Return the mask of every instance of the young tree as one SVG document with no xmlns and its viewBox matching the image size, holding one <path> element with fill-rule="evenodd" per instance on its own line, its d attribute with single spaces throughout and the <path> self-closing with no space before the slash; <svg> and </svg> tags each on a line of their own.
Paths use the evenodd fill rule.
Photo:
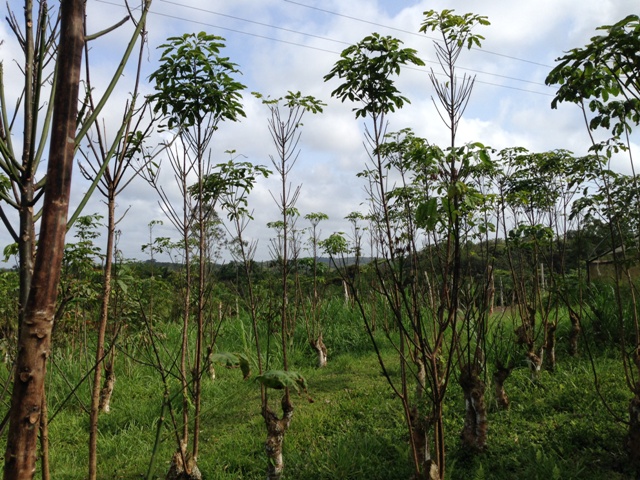
<svg viewBox="0 0 640 480">
<path fill-rule="evenodd" d="M 9 421 L 9 430 L 5 455 L 4 480 L 33 478 L 36 468 L 38 427 L 43 409 L 46 365 L 51 346 L 51 338 L 66 230 L 77 122 L 79 85 L 84 37 L 84 2 L 80 0 L 69 0 L 61 4 L 61 19 L 60 42 L 58 49 L 57 70 L 66 73 L 56 78 L 56 92 L 52 118 L 52 131 L 41 227 L 33 274 L 19 332 L 17 355 Z M 26 11 L 30 15 L 30 7 Z"/>
<path fill-rule="evenodd" d="M 75 71 L 62 68 L 64 58 L 59 47 L 57 59 L 55 55 L 58 39 L 61 45 L 65 35 L 79 35 L 82 43 L 79 48 L 83 49 L 84 42 L 93 40 L 114 29 L 90 35 L 86 33 L 84 25 L 84 10 L 73 2 L 65 2 L 66 7 L 60 11 L 60 18 L 65 18 L 67 30 L 63 33 L 57 31 L 59 23 L 52 20 L 56 15 L 54 10 L 49 9 L 46 2 L 38 2 L 39 8 L 34 20 L 34 2 L 26 0 L 24 4 L 24 31 L 20 26 L 13 12 L 9 11 L 9 24 L 17 38 L 24 55 L 22 71 L 25 80 L 22 94 L 18 96 L 15 113 L 11 114 L 4 93 L 4 82 L 0 68 L 0 111 L 0 180 L 4 188 L 0 188 L 0 217 L 17 245 L 20 275 L 20 329 L 25 320 L 26 304 L 29 297 L 34 275 L 34 259 L 36 251 L 35 221 L 45 214 L 45 208 L 39 213 L 38 206 L 46 189 L 51 163 L 47 166 L 47 174 L 41 178 L 36 177 L 53 126 L 52 137 L 58 135 L 65 126 L 55 123 L 53 119 L 54 108 L 58 103 L 56 95 L 65 95 L 63 103 L 69 101 L 68 94 L 80 87 L 73 86 Z M 72 110 L 76 115 L 74 133 L 63 138 L 74 138 L 75 145 L 71 153 L 71 157 L 89 129 L 106 104 L 126 65 L 144 22 L 144 16 L 151 2 L 144 0 L 141 16 L 123 56 L 102 96 L 97 100 L 91 112 Z M 95 188 L 95 182 L 88 190 L 75 213 L 69 221 L 69 226 L 74 222 Z M 22 135 L 15 131 L 14 124 L 20 108 L 24 119 Z M 13 227 L 9 213 L 10 209 L 16 209 L 19 225 L 18 229 Z M 19 159 L 12 138 L 22 138 L 22 151 Z M 78 38 L 73 38 L 73 50 L 77 47 Z M 79 15 L 81 24 L 77 25 L 74 15 Z M 56 173 L 65 174 L 63 170 L 56 166 Z M 57 273 L 52 269 L 51 278 L 56 278 Z M 122 25 L 129 17 L 115 25 Z M 81 13 L 76 12 L 77 7 L 82 9 Z M 49 83 L 54 86 L 49 90 Z M 66 114 L 73 113 L 68 109 Z"/>
<path fill-rule="evenodd" d="M 419 273 L 416 268 L 417 251 L 415 213 L 406 201 L 405 189 L 389 192 L 390 151 L 386 144 L 387 115 L 409 102 L 396 88 L 393 79 L 404 65 L 424 65 L 413 49 L 402 48 L 399 40 L 374 33 L 356 44 L 345 49 L 329 74 L 324 77 L 326 81 L 337 78 L 344 82 L 331 93 L 340 99 L 360 102 L 362 106 L 354 108 L 356 118 L 362 117 L 370 122 L 365 127 L 366 144 L 370 161 L 361 175 L 369 180 L 368 189 L 372 227 L 371 234 L 379 260 L 374 264 L 378 278 L 380 294 L 388 304 L 394 326 L 399 336 L 397 340 L 387 330 L 386 337 L 399 354 L 398 358 L 401 375 L 399 383 L 392 379 L 380 353 L 378 358 L 388 383 L 400 400 L 407 425 L 416 478 L 440 478 L 444 472 L 444 448 L 442 404 L 444 398 L 439 367 L 439 351 L 433 349 L 425 336 L 422 302 L 418 286 Z M 375 348 L 379 352 L 376 339 L 373 334 L 371 319 L 365 309 L 353 281 L 344 273 L 343 278 L 348 282 Z M 419 372 L 432 365 L 429 387 L 436 401 L 431 403 L 430 421 L 422 411 L 422 394 L 428 389 L 421 382 L 427 377 Z M 326 244 L 335 250 L 341 250 L 342 237 L 334 237 Z M 435 460 L 428 436 L 433 424 Z M 412 378 L 416 383 L 416 397 L 412 398 L 409 387 Z"/>
<path fill-rule="evenodd" d="M 100 411 L 109 412 L 111 395 L 115 381 L 115 349 L 113 344 L 109 350 L 109 360 L 105 364 L 105 340 L 109 314 L 109 307 L 112 288 L 112 276 L 115 235 L 117 222 L 116 215 L 116 198 L 131 182 L 137 175 L 138 171 L 147 167 L 144 162 L 134 167 L 132 163 L 140 151 L 142 142 L 150 133 L 152 122 L 145 116 L 147 109 L 145 105 L 140 108 L 138 95 L 140 74 L 145 43 L 146 32 L 143 28 L 139 33 L 140 39 L 136 73 L 131 99 L 124 107 L 122 124 L 111 142 L 107 136 L 102 122 L 95 116 L 90 133 L 86 136 L 86 150 L 81 151 L 86 163 L 80 165 L 80 171 L 87 180 L 95 182 L 95 186 L 104 198 L 107 206 L 107 232 L 105 258 L 102 283 L 102 298 L 98 323 L 89 430 L 89 479 L 94 480 L 97 476 L 97 455 L 98 417 Z M 85 46 L 86 82 L 86 91 L 85 104 L 86 112 L 90 114 L 96 110 L 96 101 L 94 97 L 89 67 L 90 49 Z M 105 371 L 105 387 L 101 386 L 103 366 Z M 144 26 L 144 16 L 140 24 Z"/>
<path fill-rule="evenodd" d="M 289 318 L 289 275 L 291 250 L 294 245 L 293 234 L 295 219 L 298 215 L 295 205 L 300 192 L 300 187 L 292 188 L 289 178 L 289 174 L 298 159 L 301 121 L 306 111 L 313 114 L 321 113 L 325 104 L 311 96 L 304 96 L 299 92 L 288 92 L 284 97 L 275 99 L 265 98 L 260 94 L 254 93 L 257 98 L 262 100 L 269 110 L 270 116 L 268 124 L 277 154 L 270 156 L 274 168 L 280 178 L 280 191 L 278 195 L 271 193 L 278 207 L 281 219 L 274 223 L 279 228 L 279 243 L 273 252 L 281 266 L 281 294 L 279 308 L 282 361 L 282 370 L 285 376 L 290 375 L 287 351 L 292 331 L 291 325 L 295 325 L 295 318 Z M 269 406 L 267 393 L 263 391 L 262 404 L 262 414 L 267 430 L 267 438 L 265 445 L 268 461 L 267 479 L 272 480 L 279 480 L 284 472 L 283 449 L 284 437 L 293 417 L 294 408 L 290 396 L 290 388 L 286 386 L 281 400 L 282 414 L 281 418 Z M 261 377 L 264 386 L 271 376 L 266 372 Z"/>
<path fill-rule="evenodd" d="M 482 147 L 458 148 L 456 139 L 459 123 L 466 109 L 474 86 L 475 76 L 457 75 L 456 64 L 462 51 L 481 44 L 482 36 L 472 31 L 476 26 L 490 25 L 486 17 L 469 13 L 457 16 L 452 9 L 439 12 L 432 10 L 424 12 L 425 18 L 420 29 L 421 32 L 435 31 L 440 33 L 442 40 L 434 43 L 437 57 L 445 79 L 441 81 L 432 69 L 429 76 L 441 108 L 436 107 L 450 134 L 450 143 L 445 155 L 438 162 L 438 173 L 442 193 L 446 192 L 440 200 L 441 208 L 438 213 L 443 216 L 445 222 L 443 235 L 444 249 L 440 262 L 441 270 L 440 305 L 438 309 L 438 322 L 451 328 L 454 338 L 459 327 L 459 316 L 463 286 L 462 247 L 470 230 L 466 230 L 472 224 L 473 208 L 478 201 L 479 193 L 469 182 L 478 155 L 482 163 L 491 163 L 488 154 Z M 473 450 L 484 450 L 487 433 L 487 417 L 484 396 L 485 384 L 481 377 L 485 367 L 484 341 L 487 323 L 488 309 L 485 304 L 472 316 L 473 310 L 467 308 L 462 321 L 462 331 L 467 333 L 466 345 L 457 345 L 457 350 L 463 353 L 458 360 L 461 369 L 459 381 L 464 393 L 466 412 L 462 435 L 463 444 Z M 479 298 L 486 300 L 486 289 L 490 283 L 488 277 L 480 283 L 483 291 Z M 439 472 L 444 479 L 444 464 Z M 437 201 L 435 196 L 430 205 Z M 470 285 L 467 290 L 474 290 Z"/>
<path fill-rule="evenodd" d="M 586 126 L 592 143 L 591 150 L 599 168 L 604 202 L 609 213 L 607 220 L 609 227 L 617 279 L 623 279 L 629 291 L 631 307 L 629 314 L 624 313 L 624 302 L 620 282 L 614 283 L 617 308 L 616 312 L 621 332 L 629 332 L 635 343 L 631 346 L 627 345 L 624 333 L 619 337 L 621 354 L 628 385 L 633 395 L 629 405 L 629 421 L 628 444 L 631 461 L 640 473 L 640 389 L 638 380 L 640 376 L 640 310 L 638 306 L 636 289 L 629 269 L 630 259 L 626 246 L 637 243 L 637 224 L 631 229 L 619 222 L 620 218 L 616 213 L 613 189 L 607 163 L 620 151 L 627 152 L 632 173 L 630 185 L 638 192 L 638 182 L 631 150 L 632 129 L 640 123 L 640 76 L 637 53 L 640 49 L 640 15 L 631 14 L 614 24 L 600 27 L 601 35 L 594 36 L 585 47 L 572 49 L 557 60 L 559 64 L 547 75 L 546 84 L 560 85 L 551 105 L 555 109 L 560 102 L 574 103 L 581 107 Z M 599 143 L 593 135 L 596 130 L 608 132 L 609 136 Z M 630 238 L 624 234 L 630 231 L 635 232 Z"/>
<path fill-rule="evenodd" d="M 185 281 L 183 315 L 183 333 L 180 369 L 183 397 L 182 436 L 169 473 L 172 478 L 199 478 L 200 474 L 197 465 L 199 446 L 204 319 L 206 304 L 206 229 L 214 210 L 207 204 L 204 181 L 211 171 L 209 148 L 213 135 L 223 121 L 237 121 L 245 115 L 240 102 L 243 85 L 233 78 L 239 73 L 236 65 L 220 54 L 225 45 L 222 38 L 202 32 L 171 38 L 158 48 L 164 49 L 160 66 L 150 77 L 157 91 L 148 98 L 154 103 L 154 110 L 166 118 L 166 127 L 176 133 L 181 148 L 179 152 L 167 150 L 183 200 L 181 209 L 174 207 L 158 181 L 157 171 L 149 178 L 160 193 L 165 212 L 181 233 L 185 255 Z M 189 408 L 188 375 L 188 329 L 191 312 L 191 291 L 190 236 L 192 227 L 197 228 L 198 273 L 196 318 L 197 330 L 193 375 L 194 391 L 194 411 L 193 442 L 191 454 L 187 454 L 189 438 L 188 417 Z M 196 185 L 190 185 L 191 174 L 196 177 Z"/>
<path fill-rule="evenodd" d="M 311 311 L 306 321 L 307 337 L 310 345 L 316 352 L 318 361 L 317 363 L 319 368 L 325 367 L 327 363 L 327 348 L 323 341 L 322 326 L 319 309 L 318 284 L 318 244 L 320 240 L 319 235 L 318 226 L 320 222 L 329 218 L 327 215 L 321 212 L 313 212 L 303 217 L 310 222 L 312 227 L 310 237 L 311 249 L 313 257 L 312 261 L 313 289 L 311 303 Z"/>
</svg>

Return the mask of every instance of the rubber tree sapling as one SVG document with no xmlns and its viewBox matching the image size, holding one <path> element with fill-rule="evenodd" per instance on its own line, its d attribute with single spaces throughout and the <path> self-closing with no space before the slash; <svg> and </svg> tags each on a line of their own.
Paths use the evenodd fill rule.
<svg viewBox="0 0 640 480">
<path fill-rule="evenodd" d="M 399 74 L 403 65 L 424 65 L 413 49 L 403 48 L 400 40 L 375 33 L 341 52 L 341 58 L 325 78 L 325 82 L 338 77 L 343 83 L 331 93 L 342 100 L 359 102 L 362 106 L 354 108 L 355 116 L 369 121 L 365 128 L 366 143 L 370 161 L 362 175 L 369 180 L 371 231 L 376 250 L 382 261 L 376 263 L 380 292 L 389 306 L 395 328 L 399 333 L 399 344 L 387 333 L 387 340 L 393 343 L 398 353 L 401 375 L 399 385 L 392 379 L 380 354 L 378 358 L 389 385 L 401 401 L 405 420 L 407 424 L 415 474 L 419 478 L 440 478 L 444 476 L 444 432 L 441 409 L 444 396 L 440 394 L 439 370 L 436 365 L 440 353 L 428 345 L 422 331 L 423 325 L 420 302 L 424 296 L 419 294 L 415 267 L 417 251 L 415 223 L 406 214 L 406 209 L 395 210 L 401 203 L 388 190 L 388 160 L 384 149 L 387 126 L 387 115 L 408 102 L 407 98 L 401 95 L 395 85 L 392 77 Z M 430 420 L 418 412 L 417 405 L 410 397 L 409 378 L 418 378 L 421 364 L 433 364 L 431 388 L 437 398 Z M 355 288 L 351 288 L 375 349 L 379 352 L 370 321 Z M 435 460 L 427 437 L 431 422 L 435 422 L 434 438 Z"/>
<path fill-rule="evenodd" d="M 213 135 L 222 121 L 237 121 L 245 115 L 240 102 L 243 85 L 233 78 L 239 73 L 236 64 L 220 54 L 225 45 L 220 37 L 201 32 L 177 37 L 170 37 L 167 42 L 159 47 L 163 49 L 160 66 L 149 78 L 155 85 L 156 92 L 148 98 L 154 103 L 154 110 L 166 117 L 166 127 L 175 132 L 182 147 L 181 151 L 171 153 L 170 158 L 183 199 L 181 213 L 174 208 L 165 192 L 157 183 L 157 174 L 152 175 L 151 181 L 158 186 L 166 213 L 182 234 L 185 251 L 185 289 L 181 362 L 181 374 L 183 386 L 183 433 L 170 473 L 176 477 L 198 478 L 199 474 L 196 463 L 199 447 L 201 390 L 202 352 L 205 306 L 205 274 L 206 260 L 205 231 L 211 209 L 207 208 L 205 200 L 204 181 L 211 168 L 207 152 Z M 188 327 L 191 309 L 191 270 L 189 254 L 189 239 L 191 227 L 195 224 L 198 229 L 198 247 L 199 254 L 196 316 L 197 320 L 197 331 L 194 373 L 194 419 L 192 457 L 193 461 L 187 461 L 189 399 L 187 384 Z M 189 174 L 196 175 L 196 186 L 190 188 Z"/>
<path fill-rule="evenodd" d="M 132 162 L 140 152 L 141 143 L 150 133 L 152 122 L 145 118 L 146 106 L 140 107 L 138 95 L 140 72 L 145 44 L 146 31 L 141 28 L 136 74 L 130 101 L 125 105 L 121 125 L 113 139 L 109 140 L 99 119 L 94 117 L 91 133 L 86 136 L 86 150 L 82 150 L 86 163 L 80 165 L 80 171 L 87 180 L 99 182 L 95 184 L 97 189 L 104 198 L 107 206 L 107 237 L 102 284 L 102 295 L 96 347 L 89 430 L 89 479 L 94 480 L 97 476 L 97 456 L 98 416 L 100 411 L 109 412 L 111 395 L 115 381 L 115 348 L 109 348 L 109 361 L 104 364 L 106 331 L 109 315 L 109 305 L 112 287 L 112 273 L 116 224 L 116 198 L 131 182 L 137 175 L 139 170 L 146 167 L 144 162 L 133 166 Z M 86 83 L 85 112 L 91 114 L 96 108 L 96 102 L 94 98 L 89 66 L 90 49 L 85 45 Z M 105 371 L 105 387 L 101 386 L 103 366 Z M 140 24 L 144 26 L 144 16 Z"/>
<path fill-rule="evenodd" d="M 310 240 L 313 259 L 312 271 L 313 277 L 313 289 L 311 303 L 311 311 L 308 316 L 306 324 L 307 336 L 310 345 L 316 351 L 317 357 L 317 364 L 320 369 L 327 365 L 327 348 L 323 341 L 322 328 L 322 323 L 320 318 L 318 290 L 318 245 L 320 233 L 318 227 L 320 222 L 329 218 L 327 215 L 321 212 L 312 212 L 303 217 L 310 222 L 312 226 Z"/>
<path fill-rule="evenodd" d="M 281 295 L 279 309 L 282 358 L 282 373 L 277 376 L 289 376 L 289 368 L 287 350 L 290 335 L 289 324 L 295 323 L 289 317 L 289 265 L 293 225 L 293 217 L 298 216 L 295 206 L 301 187 L 292 188 L 289 175 L 299 156 L 300 151 L 298 146 L 301 134 L 302 118 L 306 112 L 314 114 L 321 113 L 325 104 L 312 96 L 304 96 L 299 92 L 288 92 L 284 97 L 275 99 L 265 98 L 260 93 L 253 94 L 268 107 L 270 115 L 268 125 L 276 150 L 275 154 L 270 156 L 273 166 L 280 179 L 280 193 L 272 195 L 278 207 L 282 219 L 277 221 L 280 231 L 280 242 L 276 249 L 277 257 L 281 265 Z M 293 417 L 293 405 L 291 401 L 289 386 L 282 385 L 284 393 L 281 399 L 282 416 L 278 417 L 277 413 L 269 406 L 267 392 L 262 396 L 262 413 L 267 430 L 267 438 L 265 445 L 268 460 L 267 479 L 278 480 L 284 472 L 283 449 L 284 437 Z M 267 386 L 268 371 L 261 375 L 263 386 Z"/>
<path fill-rule="evenodd" d="M 470 165 L 468 151 L 457 148 L 456 139 L 459 124 L 469 102 L 476 76 L 458 75 L 455 65 L 464 48 L 479 47 L 484 37 L 472 31 L 475 27 L 489 25 L 487 17 L 469 13 L 458 15 L 452 10 L 446 9 L 439 12 L 432 10 L 424 12 L 424 18 L 420 31 L 425 33 L 431 31 L 441 33 L 441 42 L 434 42 L 435 51 L 445 80 L 440 80 L 432 68 L 430 77 L 439 105 L 434 101 L 439 114 L 450 133 L 450 144 L 443 162 L 439 165 L 446 194 L 441 212 L 446 220 L 445 251 L 442 263 L 442 281 L 440 293 L 443 308 L 438 309 L 439 323 L 451 325 L 454 336 L 457 328 L 462 284 L 461 246 L 463 240 L 464 202 L 470 203 L 472 189 L 465 184 Z M 466 409 L 463 443 L 467 446 L 476 449 L 483 449 L 486 438 L 486 408 L 484 400 L 485 384 L 479 376 L 484 369 L 483 335 L 478 335 L 477 349 L 470 346 L 461 350 L 467 352 L 466 358 L 459 358 L 461 370 L 460 382 L 464 392 Z M 483 309 L 477 319 L 463 318 L 467 331 L 482 332 L 488 312 Z M 444 477 L 444 466 L 441 466 L 441 476 Z M 466 436 L 465 432 L 477 432 Z M 447 321 L 442 315 L 447 315 Z"/>
<path fill-rule="evenodd" d="M 62 42 L 62 35 L 58 35 L 57 28 L 60 23 L 50 20 L 55 16 L 45 2 L 38 2 L 39 8 L 34 22 L 34 1 L 28 0 L 24 2 L 24 30 L 21 29 L 13 12 L 9 11 L 9 24 L 19 42 L 24 55 L 23 75 L 25 80 L 23 89 L 11 119 L 4 93 L 3 68 L 0 68 L 0 168 L 4 174 L 0 176 L 12 188 L 0 190 L 0 217 L 18 246 L 20 278 L 20 326 L 31 286 L 36 248 L 35 223 L 42 213 L 37 211 L 38 204 L 42 199 L 47 176 L 37 179 L 37 173 L 48 141 L 51 128 L 63 128 L 51 122 L 57 94 L 63 91 L 56 86 L 62 81 L 69 89 L 68 79 L 61 80 L 59 72 L 65 72 L 65 76 L 75 74 L 60 67 L 62 56 L 55 57 L 56 42 Z M 146 11 L 151 2 L 145 1 L 141 13 L 141 19 L 136 25 L 130 41 L 104 92 L 95 105 L 93 112 L 80 111 L 75 120 L 78 127 L 70 138 L 74 138 L 76 149 L 88 131 L 89 127 L 105 106 L 127 63 L 133 47 L 137 41 Z M 22 108 L 23 124 L 21 158 L 17 157 L 12 138 L 20 138 L 13 124 Z M 95 182 L 87 191 L 75 212 L 69 220 L 69 226 L 73 223 L 95 189 Z M 79 27 L 84 41 L 90 41 L 112 30 L 90 35 L 84 31 L 84 9 L 82 15 L 83 22 Z M 17 210 L 19 228 L 13 228 L 6 206 Z M 48 472 L 43 467 L 43 476 L 48 477 Z M 130 17 L 126 17 L 118 26 L 126 22 Z M 57 274 L 52 271 L 52 279 Z"/>
</svg>

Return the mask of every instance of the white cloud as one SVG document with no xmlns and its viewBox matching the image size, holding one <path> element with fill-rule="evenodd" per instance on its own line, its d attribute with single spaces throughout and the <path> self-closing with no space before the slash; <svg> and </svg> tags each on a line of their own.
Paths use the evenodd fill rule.
<svg viewBox="0 0 640 480">
<path fill-rule="evenodd" d="M 250 161 L 270 166 L 269 155 L 275 151 L 267 129 L 268 109 L 250 95 L 251 90 L 278 97 L 290 90 L 319 98 L 328 104 L 323 115 L 305 115 L 300 146 L 300 160 L 289 175 L 293 185 L 303 185 L 298 207 L 302 214 L 317 210 L 329 214 L 330 220 L 321 224 L 323 232 L 349 229 L 342 217 L 354 210 L 366 210 L 359 204 L 366 199 L 362 181 L 355 176 L 366 164 L 362 119 L 355 119 L 352 105 L 331 99 L 330 93 L 339 83 L 323 81 L 342 49 L 374 31 L 401 38 L 407 47 L 416 48 L 423 59 L 434 61 L 432 35 L 418 34 L 424 10 L 454 8 L 458 14 L 469 11 L 488 16 L 492 26 L 477 29 L 485 38 L 483 49 L 464 52 L 459 61 L 460 73 L 478 74 L 474 93 L 459 130 L 459 142 L 478 141 L 496 148 L 523 146 L 534 151 L 562 148 L 585 154 L 588 140 L 578 108 L 563 106 L 556 111 L 549 108 L 554 89 L 542 85 L 553 61 L 568 49 L 584 45 L 602 24 L 612 23 L 637 10 L 637 0 L 543 0 L 536 2 L 506 2 L 495 0 L 471 3 L 462 0 L 412 1 L 379 0 L 327 1 L 238 0 L 231 2 L 220 0 L 155 0 L 148 21 L 148 42 L 143 61 L 143 91 L 150 92 L 147 77 L 156 67 L 160 52 L 157 47 L 168 37 L 203 30 L 226 38 L 224 51 L 243 73 L 239 80 L 248 86 L 243 102 L 247 117 L 238 123 L 221 125 L 212 142 L 212 159 L 215 164 L 230 159 L 223 151 L 233 149 Z M 438 66 L 429 62 L 425 68 L 405 70 L 397 85 L 412 103 L 389 117 L 391 131 L 409 127 L 435 144 L 447 145 L 449 136 L 433 105 L 427 71 Z M 118 198 L 119 212 L 129 209 L 120 226 L 123 232 L 120 247 L 127 257 L 141 257 L 140 245 L 148 242 L 148 221 L 162 218 L 156 193 L 142 181 L 136 181 Z M 97 88 L 102 91 L 116 65 L 133 26 L 130 21 L 116 31 L 91 43 L 92 79 Z M 264 225 L 277 217 L 277 209 L 268 189 L 279 189 L 276 178 L 260 180 L 250 198 L 256 220 L 247 234 L 260 239 L 259 256 L 266 258 L 269 232 Z M 6 96 L 10 99 L 18 98 L 18 70 L 12 59 L 20 52 L 5 23 L 0 28 L 0 57 L 5 67 Z M 101 30 L 123 18 L 125 9 L 99 0 L 87 0 L 89 32 Z M 121 122 L 123 105 L 129 95 L 133 73 L 129 68 L 103 116 L 108 135 L 113 135 Z M 74 204 L 87 186 L 76 171 L 74 183 Z M 179 195 L 165 166 L 166 188 L 174 200 Z M 100 198 L 93 198 L 85 212 L 105 211 Z M 161 236 L 174 236 L 168 221 L 156 233 Z M 10 5 L 17 13 L 22 11 L 22 2 L 11 0 Z M 4 229 L 0 229 L 0 246 L 9 242 Z"/>
</svg>

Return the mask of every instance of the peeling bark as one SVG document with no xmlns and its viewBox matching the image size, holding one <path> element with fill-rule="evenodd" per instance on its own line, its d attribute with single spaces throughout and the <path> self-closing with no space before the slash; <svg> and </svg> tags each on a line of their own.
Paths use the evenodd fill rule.
<svg viewBox="0 0 640 480">
<path fill-rule="evenodd" d="M 101 412 L 108 413 L 110 412 L 110 403 L 116 381 L 116 377 L 114 367 L 114 359 L 112 358 L 109 363 L 105 364 L 105 374 L 103 387 L 100 392 L 100 396 L 99 409 Z"/>
<path fill-rule="evenodd" d="M 486 447 L 487 431 L 488 425 L 486 405 L 484 396 L 485 394 L 485 383 L 480 379 L 478 369 L 465 364 L 462 370 L 459 382 L 463 391 L 465 402 L 465 417 L 463 429 L 461 433 L 461 437 L 463 445 L 475 451 L 483 451 Z"/>
<path fill-rule="evenodd" d="M 431 428 L 431 424 L 428 419 L 419 415 L 416 407 L 413 407 L 410 412 L 411 429 L 410 429 L 413 447 L 416 451 L 418 463 L 427 480 L 440 480 L 438 464 L 432 459 L 430 450 L 428 434 Z"/>
<path fill-rule="evenodd" d="M 280 419 L 267 405 L 263 411 L 263 415 L 267 429 L 267 439 L 265 443 L 265 449 L 268 459 L 268 463 L 267 480 L 279 480 L 284 470 L 283 451 L 283 445 L 285 433 L 291 422 L 293 415 L 294 408 L 290 401 L 288 394 L 284 394 L 281 402 L 283 415 Z"/>
<path fill-rule="evenodd" d="M 202 475 L 197 466 L 196 460 L 187 450 L 187 445 L 182 443 L 181 447 L 174 453 L 169 470 L 166 477 L 166 480 L 202 480 Z"/>
<path fill-rule="evenodd" d="M 537 355 L 534 351 L 529 351 L 526 355 L 526 360 L 531 372 L 531 376 L 532 380 L 536 379 L 539 372 L 540 372 L 543 361 L 542 357 Z M 540 355 L 543 355 L 544 350 L 542 350 Z"/>
<path fill-rule="evenodd" d="M 504 387 L 504 384 L 506 380 L 511 374 L 513 367 L 505 367 L 499 360 L 496 364 L 496 370 L 493 375 L 493 379 L 496 399 L 499 409 L 505 410 L 509 408 L 510 401 Z"/>
<path fill-rule="evenodd" d="M 20 480 L 32 478 L 36 470 L 37 442 L 44 398 L 44 386 L 46 374 L 46 363 L 50 353 L 52 332 L 65 239 L 75 144 L 80 70 L 84 41 L 84 2 L 80 0 L 69 0 L 60 3 L 61 26 L 57 65 L 58 76 L 56 84 L 49 157 L 38 248 L 28 298 L 21 317 L 15 373 L 12 392 L 8 434 L 5 453 L 4 480 Z"/>
<path fill-rule="evenodd" d="M 313 341 L 312 340 L 311 345 L 317 353 L 318 362 L 317 363 L 318 368 L 326 367 L 327 363 L 327 349 L 323 341 L 321 332 L 318 337 Z"/>
</svg>

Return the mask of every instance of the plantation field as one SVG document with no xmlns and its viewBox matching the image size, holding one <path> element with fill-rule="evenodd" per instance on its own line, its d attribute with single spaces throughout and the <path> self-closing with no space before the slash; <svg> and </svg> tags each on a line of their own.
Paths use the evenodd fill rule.
<svg viewBox="0 0 640 480">
<path fill-rule="evenodd" d="M 451 380 L 444 412 L 447 443 L 447 479 L 633 479 L 624 448 L 625 424 L 615 422 L 612 414 L 625 418 L 630 395 L 625 385 L 622 367 L 614 352 L 598 355 L 593 366 L 597 371 L 601 394 L 612 413 L 607 412 L 595 389 L 592 366 L 586 355 L 573 359 L 559 350 L 558 366 L 554 373 L 542 371 L 534 383 L 524 362 L 513 371 L 505 386 L 512 402 L 509 411 L 498 411 L 490 387 L 486 398 L 489 406 L 489 434 L 487 452 L 473 455 L 461 449 L 459 437 L 464 415 L 463 395 L 455 377 Z M 296 335 L 290 353 L 291 368 L 303 374 L 309 385 L 310 402 L 303 396 L 293 396 L 295 408 L 293 422 L 285 437 L 285 479 L 408 479 L 412 476 L 406 426 L 399 400 L 392 393 L 362 327 L 356 316 L 339 318 L 325 328 L 330 360 L 326 369 L 315 369 L 315 358 L 310 347 Z M 164 479 L 177 441 L 167 410 L 160 425 L 163 388 L 161 377 L 154 365 L 149 341 L 142 335 L 119 348 L 116 366 L 117 378 L 111 413 L 101 415 L 98 447 L 99 479 Z M 260 388 L 253 378 L 244 381 L 239 370 L 216 366 L 216 381 L 204 380 L 201 425 L 201 452 L 197 461 L 205 479 L 256 479 L 265 477 L 266 459 L 263 446 L 266 434 L 260 411 Z M 86 479 L 90 381 L 82 381 L 93 362 L 78 342 L 75 347 L 54 349 L 47 392 L 49 401 L 51 473 L 53 479 Z M 225 323 L 219 334 L 219 350 L 240 351 L 249 344 L 248 326 L 234 318 Z M 180 329 L 175 325 L 163 325 L 161 335 L 165 359 L 175 358 Z M 392 347 L 381 350 L 392 376 L 399 376 Z M 271 395 L 273 405 L 280 398 L 278 392 Z M 178 394 L 178 384 L 175 379 L 169 382 Z M 155 464 L 150 467 L 156 443 Z M 179 415 L 180 401 L 173 401 Z"/>
</svg>

